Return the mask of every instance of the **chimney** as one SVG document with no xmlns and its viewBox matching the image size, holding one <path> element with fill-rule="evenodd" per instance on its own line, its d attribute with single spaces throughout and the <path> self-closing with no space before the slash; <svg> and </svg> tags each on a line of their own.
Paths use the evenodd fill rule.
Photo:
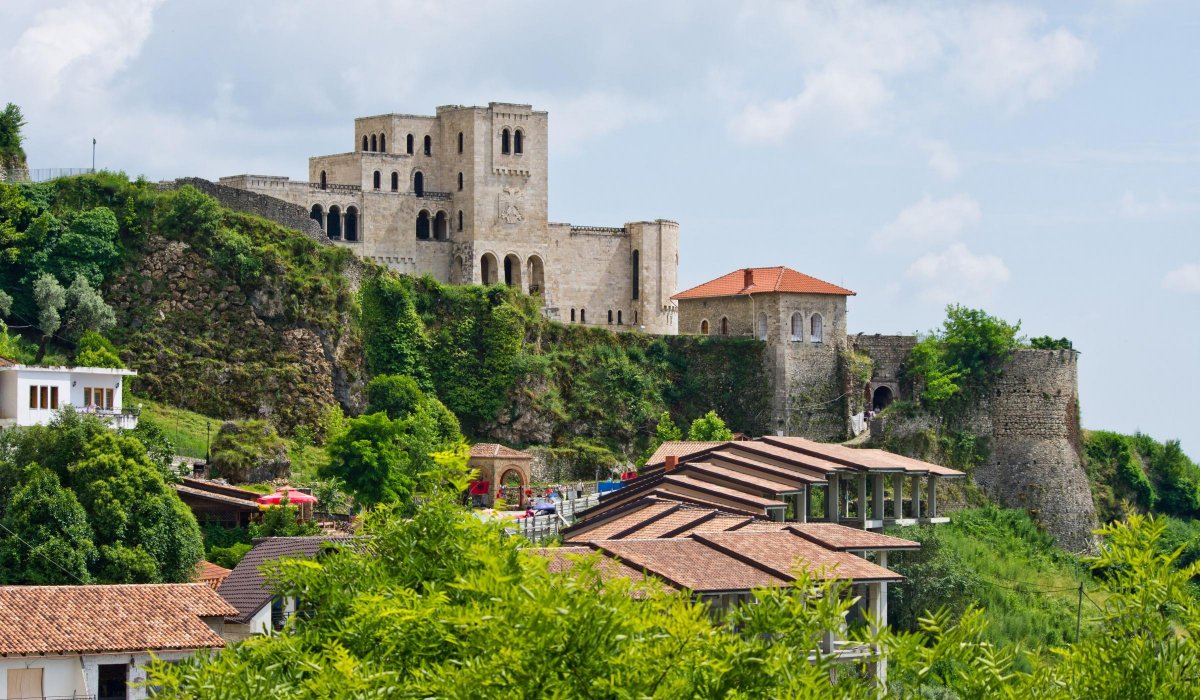
<svg viewBox="0 0 1200 700">
<path fill-rule="evenodd" d="M 748 288 L 752 286 L 753 282 L 753 271 L 749 268 L 744 268 L 744 283 L 743 288 Z"/>
<path fill-rule="evenodd" d="M 668 455 L 665 459 L 664 471 L 673 471 L 677 467 L 678 463 L 678 456 L 672 455 Z"/>
</svg>

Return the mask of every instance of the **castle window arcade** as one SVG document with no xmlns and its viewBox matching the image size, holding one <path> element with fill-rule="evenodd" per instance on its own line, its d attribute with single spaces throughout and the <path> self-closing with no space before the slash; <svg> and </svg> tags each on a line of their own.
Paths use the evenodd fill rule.
<svg viewBox="0 0 1200 700">
<path fill-rule="evenodd" d="M 326 227 L 323 207 L 319 204 L 313 204 L 310 214 L 310 218 L 317 222 L 323 231 Z"/>
<path fill-rule="evenodd" d="M 379 134 L 379 151 L 385 153 L 387 152 L 386 145 L 386 134 Z"/>
<path fill-rule="evenodd" d="M 510 144 L 511 134 L 510 129 L 506 128 L 502 130 L 501 143 L 501 150 L 502 154 L 510 154 Z"/>
<path fill-rule="evenodd" d="M 416 223 L 416 236 L 417 240 L 429 240 L 431 236 L 431 228 L 430 215 L 428 211 L 423 210 L 419 212 Z"/>
<path fill-rule="evenodd" d="M 462 210 L 458 210 L 457 217 L 457 231 L 462 232 L 463 230 L 464 218 L 464 214 Z"/>
<path fill-rule="evenodd" d="M 365 152 L 369 151 L 369 141 L 367 135 L 363 135 L 362 140 L 362 151 Z"/>
<path fill-rule="evenodd" d="M 803 314 L 799 312 L 794 312 L 791 317 L 791 340 L 794 342 L 802 342 L 803 338 Z"/>
<path fill-rule="evenodd" d="M 406 142 L 406 153 L 411 156 L 414 152 L 414 137 L 411 133 L 407 135 Z"/>
<path fill-rule="evenodd" d="M 341 215 L 340 206 L 334 205 L 329 207 L 327 221 L 327 234 L 330 239 L 336 240 L 340 240 L 342 236 Z"/>
<path fill-rule="evenodd" d="M 436 215 L 434 221 L 434 236 L 435 240 L 443 241 L 448 240 L 448 218 L 446 212 L 440 210 Z"/>
<path fill-rule="evenodd" d="M 319 185 L 321 190 L 327 190 L 327 178 L 326 171 L 322 170 L 319 176 Z"/>
<path fill-rule="evenodd" d="M 391 174 L 391 192 L 398 192 L 399 188 L 399 176 L 398 172 L 394 171 Z"/>
<path fill-rule="evenodd" d="M 348 206 L 344 216 L 344 240 L 349 241 L 358 241 L 358 212 L 357 208 L 353 206 Z"/>
<path fill-rule="evenodd" d="M 513 148 L 514 154 L 523 154 L 523 147 L 524 135 L 522 130 L 518 129 L 514 131 L 513 142 Z"/>
<path fill-rule="evenodd" d="M 377 190 L 381 190 L 381 175 L 380 171 L 376 170 L 373 174 L 373 189 Z"/>
<path fill-rule="evenodd" d="M 424 177 L 422 171 L 415 171 L 413 178 L 413 191 L 417 197 L 422 197 L 424 193 Z"/>
<path fill-rule="evenodd" d="M 464 134 L 460 131 L 458 134 L 457 139 L 458 153 L 461 154 L 464 152 Z"/>
<path fill-rule="evenodd" d="M 370 149 L 373 153 L 377 151 L 377 138 L 375 135 L 371 135 L 370 140 Z"/>
<path fill-rule="evenodd" d="M 432 156 L 432 140 L 431 136 L 427 135 L 424 138 L 424 147 L 423 151 L 425 156 Z"/>
</svg>

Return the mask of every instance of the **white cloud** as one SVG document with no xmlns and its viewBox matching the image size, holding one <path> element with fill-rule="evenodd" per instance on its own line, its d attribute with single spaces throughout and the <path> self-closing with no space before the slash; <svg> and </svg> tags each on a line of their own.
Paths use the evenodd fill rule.
<svg viewBox="0 0 1200 700">
<path fill-rule="evenodd" d="M 89 90 L 104 84 L 139 53 L 152 28 L 153 13 L 162 0 L 115 0 L 104 2 L 77 0 L 42 11 L 21 35 L 8 54 L 9 74 L 11 79 L 23 83 L 44 99 L 54 98 L 61 90 Z"/>
<path fill-rule="evenodd" d="M 1003 3 L 962 8 L 929 4 L 877 4 L 851 0 L 830 4 L 804 0 L 791 3 L 750 5 L 742 12 L 741 24 L 763 36 L 762 40 L 790 48 L 779 56 L 779 63 L 796 62 L 801 91 L 789 97 L 748 99 L 728 125 L 737 138 L 746 141 L 779 142 L 798 126 L 813 123 L 832 123 L 848 130 L 869 129 L 879 123 L 894 95 L 892 84 L 926 73 L 946 76 L 972 96 L 1015 109 L 1030 101 L 1048 99 L 1095 62 L 1095 50 L 1066 28 L 1046 28 L 1047 19 L 1042 12 Z M 931 165 L 944 177 L 951 178 L 958 172 L 952 154 Z M 725 95 L 737 92 L 723 85 Z"/>
<path fill-rule="evenodd" d="M 650 102 L 615 92 L 589 92 L 581 95 L 566 97 L 547 94 L 533 99 L 534 108 L 548 110 L 551 116 L 549 125 L 552 148 L 557 152 L 574 152 L 583 142 L 617 130 L 632 124 L 656 121 L 664 116 L 663 110 Z"/>
<path fill-rule="evenodd" d="M 934 199 L 928 195 L 900 212 L 895 219 L 877 230 L 871 237 L 872 244 L 879 250 L 894 249 L 904 246 L 914 246 L 923 247 L 948 243 L 956 239 L 966 227 L 978 224 L 983 216 L 978 202 L 968 195 L 960 194 L 940 199 Z"/>
<path fill-rule="evenodd" d="M 963 243 L 956 243 L 939 253 L 928 254 L 919 258 L 910 265 L 905 274 L 906 279 L 919 287 L 919 294 L 925 300 L 941 304 L 954 302 L 973 303 L 989 299 L 1010 277 L 1009 270 L 1001 258 L 991 255 L 972 253 Z"/>
<path fill-rule="evenodd" d="M 1063 27 L 1042 32 L 1046 19 L 1044 14 L 1035 10 L 1009 5 L 987 5 L 970 8 L 964 15 L 962 28 L 953 38 L 959 51 L 952 77 L 969 92 L 990 101 L 1016 108 L 1027 102 L 1045 100 L 1052 97 L 1079 73 L 1092 67 L 1096 57 L 1095 51 L 1082 40 Z"/>
<path fill-rule="evenodd" d="M 801 93 L 791 98 L 747 105 L 735 122 L 735 137 L 744 142 L 779 142 L 799 125 L 818 125 L 850 130 L 859 130 L 869 127 L 876 119 L 881 109 L 890 100 L 890 94 L 877 74 L 861 71 L 853 72 L 830 69 L 809 76 Z"/>
<path fill-rule="evenodd" d="M 1164 277 L 1162 283 L 1163 288 L 1173 291 L 1195 294 L 1200 294 L 1200 264 L 1194 263 L 1188 263 L 1168 272 Z"/>
<path fill-rule="evenodd" d="M 957 178 L 960 173 L 960 165 L 953 151 L 946 142 L 937 140 L 925 140 L 920 143 L 922 149 L 928 154 L 928 164 L 932 170 L 945 180 L 952 180 Z"/>
<path fill-rule="evenodd" d="M 1130 191 L 1125 191 L 1120 200 L 1120 212 L 1123 217 L 1134 219 L 1144 219 L 1160 217 L 1187 211 L 1195 208 L 1185 203 L 1176 201 L 1161 192 L 1151 199 L 1144 199 L 1140 198 Z"/>
</svg>

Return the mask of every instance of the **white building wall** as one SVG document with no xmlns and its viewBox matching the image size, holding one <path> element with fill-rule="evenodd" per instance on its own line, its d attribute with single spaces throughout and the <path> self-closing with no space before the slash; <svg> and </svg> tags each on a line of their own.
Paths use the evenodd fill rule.
<svg viewBox="0 0 1200 700">
<path fill-rule="evenodd" d="M 134 687 L 146 680 L 147 676 L 146 666 L 151 662 L 150 653 L 120 653 L 100 655 L 76 655 L 45 657 L 10 657 L 0 658 L 0 700 L 9 700 L 7 693 L 7 673 L 9 669 L 43 669 L 43 694 L 47 697 L 97 696 L 100 666 L 114 664 L 132 664 L 127 673 L 129 687 L 127 697 L 131 700 L 141 700 L 150 696 L 145 687 Z M 190 657 L 193 651 L 157 651 L 154 656 L 163 661 L 177 661 Z"/>
</svg>

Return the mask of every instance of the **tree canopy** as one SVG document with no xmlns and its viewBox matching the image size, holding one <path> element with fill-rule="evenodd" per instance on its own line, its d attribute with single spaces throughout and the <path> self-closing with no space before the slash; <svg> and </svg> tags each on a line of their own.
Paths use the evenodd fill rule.
<svg viewBox="0 0 1200 700">
<path fill-rule="evenodd" d="M 23 169 L 27 167 L 26 156 L 23 146 L 22 128 L 27 124 L 19 107 L 13 103 L 7 103 L 4 109 L 0 113 L 0 170 Z"/>
<path fill-rule="evenodd" d="M 688 432 L 688 440 L 695 441 L 725 441 L 733 439 L 733 433 L 715 411 L 711 411 L 693 421 Z"/>
</svg>

